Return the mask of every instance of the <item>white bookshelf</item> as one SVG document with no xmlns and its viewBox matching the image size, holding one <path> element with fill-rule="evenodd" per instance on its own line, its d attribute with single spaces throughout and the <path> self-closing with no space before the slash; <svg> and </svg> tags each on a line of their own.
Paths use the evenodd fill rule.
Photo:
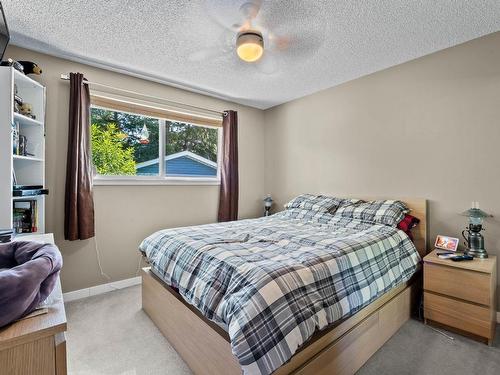
<svg viewBox="0 0 500 375">
<path fill-rule="evenodd" d="M 45 96 L 46 90 L 44 86 L 27 76 L 10 67 L 0 67 L 0 228 L 13 228 L 13 205 L 15 200 L 26 200 L 37 199 L 38 230 L 36 234 L 45 234 L 45 196 L 12 197 L 13 171 L 15 172 L 18 184 L 29 185 L 45 185 Z M 27 137 L 27 151 L 32 155 L 26 156 L 13 154 L 12 123 L 19 123 L 19 134 Z M 14 111 L 14 85 L 17 85 L 18 95 L 26 102 L 32 104 L 32 109 L 35 119 L 25 116 Z M 20 234 L 17 236 L 32 235 L 28 234 Z"/>
</svg>

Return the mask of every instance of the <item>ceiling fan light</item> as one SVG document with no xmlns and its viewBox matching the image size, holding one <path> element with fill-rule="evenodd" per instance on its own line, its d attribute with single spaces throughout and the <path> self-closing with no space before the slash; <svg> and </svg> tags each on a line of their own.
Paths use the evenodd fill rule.
<svg viewBox="0 0 500 375">
<path fill-rule="evenodd" d="M 262 35 L 258 32 L 254 31 L 248 32 L 249 31 L 238 34 L 236 50 L 238 55 L 241 60 L 248 62 L 254 62 L 258 60 L 262 57 L 264 50 L 263 40 Z"/>
</svg>

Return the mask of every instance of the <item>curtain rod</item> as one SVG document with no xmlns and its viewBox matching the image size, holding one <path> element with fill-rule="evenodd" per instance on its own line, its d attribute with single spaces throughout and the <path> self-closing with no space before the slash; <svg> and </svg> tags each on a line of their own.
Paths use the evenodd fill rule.
<svg viewBox="0 0 500 375">
<path fill-rule="evenodd" d="M 84 84 L 92 85 L 106 88 L 126 93 L 131 94 L 139 95 L 143 97 L 153 99 L 160 100 L 167 103 L 167 104 L 181 107 L 194 109 L 203 111 L 208 112 L 219 115 L 226 116 L 226 112 L 223 112 L 205 108 L 182 103 L 173 101 L 163 98 L 145 94 L 129 90 L 118 88 L 108 85 L 90 81 L 84 81 Z M 69 74 L 61 74 L 60 79 L 68 81 L 70 80 Z"/>
</svg>

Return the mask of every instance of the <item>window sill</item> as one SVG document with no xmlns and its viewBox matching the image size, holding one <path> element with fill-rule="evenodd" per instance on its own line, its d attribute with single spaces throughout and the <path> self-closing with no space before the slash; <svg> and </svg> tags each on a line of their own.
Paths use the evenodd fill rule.
<svg viewBox="0 0 500 375">
<path fill-rule="evenodd" d="M 93 180 L 93 185 L 100 186 L 119 185 L 124 186 L 129 185 L 133 186 L 134 185 L 220 185 L 220 180 L 216 178 L 191 177 L 169 177 L 165 178 L 159 177 L 126 177 L 96 176 Z"/>
</svg>

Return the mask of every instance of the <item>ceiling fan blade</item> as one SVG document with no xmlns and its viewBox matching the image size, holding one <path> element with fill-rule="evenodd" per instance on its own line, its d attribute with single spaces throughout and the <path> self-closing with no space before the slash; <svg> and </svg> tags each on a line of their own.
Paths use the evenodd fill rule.
<svg viewBox="0 0 500 375">
<path fill-rule="evenodd" d="M 200 50 L 194 52 L 188 55 L 188 60 L 194 62 L 206 61 L 212 58 L 216 58 L 220 56 L 221 52 L 217 45 L 213 46 L 213 47 Z"/>
<path fill-rule="evenodd" d="M 201 61 L 205 61 L 211 59 L 218 59 L 224 57 L 234 49 L 234 34 L 228 30 L 224 30 L 219 36 L 214 44 L 205 48 L 198 50 L 193 52 L 188 55 L 188 60 L 194 62 Z"/>
<path fill-rule="evenodd" d="M 294 59 L 307 59 L 314 55 L 324 43 L 324 34 L 313 32 L 303 32 L 298 34 L 290 34 L 282 36 L 278 36 L 270 33 L 267 38 L 268 43 L 266 48 L 273 52 L 278 53 L 284 57 L 293 55 Z"/>
<path fill-rule="evenodd" d="M 298 30 L 313 30 L 324 31 L 325 20 L 330 16 L 324 10 L 323 1 L 286 0 L 286 2 L 280 1 L 269 1 L 265 2 L 263 9 L 259 14 L 258 20 L 259 26 L 263 27 L 267 30 L 284 34 Z M 283 3 L 286 3 L 286 12 L 283 8 Z"/>
<path fill-rule="evenodd" d="M 262 57 L 259 61 L 254 64 L 255 68 L 260 72 L 267 75 L 275 74 L 279 69 L 279 63 L 277 54 L 270 51 L 265 51 Z"/>
<path fill-rule="evenodd" d="M 249 2 L 245 2 L 241 7 L 238 7 L 238 3 L 235 3 L 234 0 L 229 1 L 225 0 L 219 1 L 209 0 L 205 0 L 203 4 L 204 12 L 208 17 L 211 20 L 223 28 L 231 31 L 235 33 L 247 28 L 246 26 L 250 19 L 246 16 L 244 12 L 250 12 L 250 14 L 257 12 L 260 8 L 259 4 L 262 0 L 250 0 Z M 249 10 L 242 10 L 247 9 Z"/>
<path fill-rule="evenodd" d="M 250 0 L 241 5 L 240 10 L 240 11 L 243 15 L 245 19 L 252 20 L 256 18 L 259 12 L 262 5 L 263 0 Z"/>
<path fill-rule="evenodd" d="M 230 29 L 233 31 L 234 31 L 235 35 L 240 32 L 242 32 L 253 29 L 252 24 L 249 20 L 247 20 L 241 23 L 235 23 L 231 25 Z"/>
<path fill-rule="evenodd" d="M 272 33 L 268 33 L 266 38 L 267 44 L 269 48 L 270 49 L 274 51 L 285 51 L 289 49 L 293 40 L 293 38 L 289 36 L 279 36 Z"/>
<path fill-rule="evenodd" d="M 252 23 L 259 13 L 263 2 L 263 0 L 246 0 L 239 8 L 237 2 L 231 1 L 214 2 L 209 0 L 206 0 L 204 4 L 205 12 L 209 18 L 222 27 L 229 30 L 236 32 L 252 29 Z"/>
</svg>

